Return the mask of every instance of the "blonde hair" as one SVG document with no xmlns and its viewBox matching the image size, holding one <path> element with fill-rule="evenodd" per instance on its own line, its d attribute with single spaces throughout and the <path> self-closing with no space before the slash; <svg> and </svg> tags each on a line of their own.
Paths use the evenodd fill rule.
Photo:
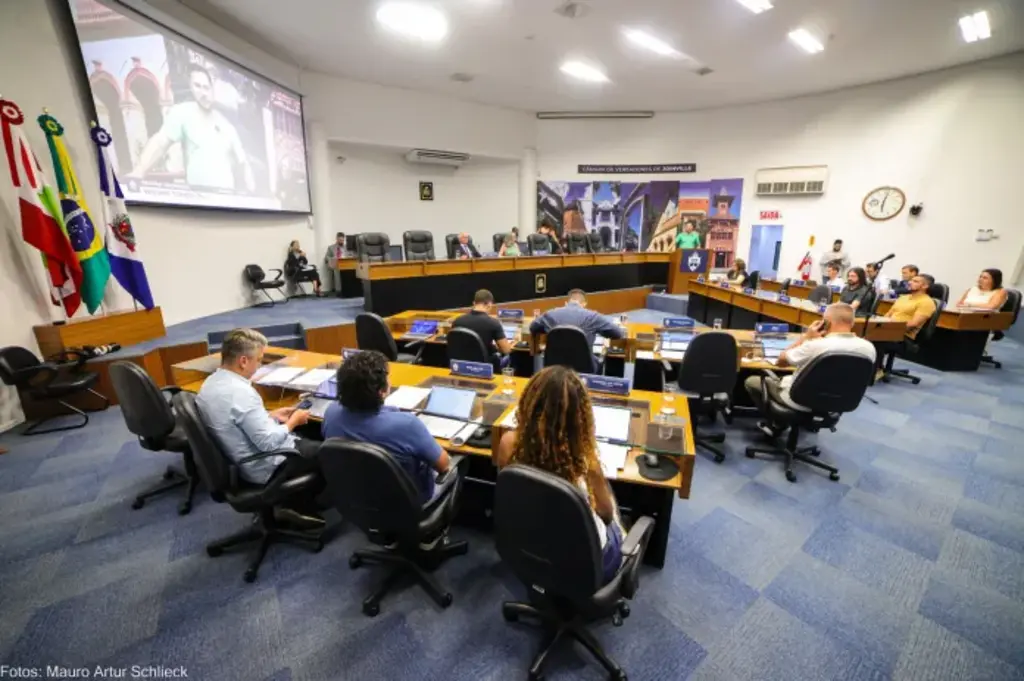
<svg viewBox="0 0 1024 681">
<path fill-rule="evenodd" d="M 239 357 L 245 356 L 254 357 L 258 350 L 267 347 L 268 339 L 261 333 L 252 329 L 244 328 L 239 328 L 231 331 L 223 339 L 221 351 L 222 364 L 226 365 L 235 363 Z"/>
</svg>

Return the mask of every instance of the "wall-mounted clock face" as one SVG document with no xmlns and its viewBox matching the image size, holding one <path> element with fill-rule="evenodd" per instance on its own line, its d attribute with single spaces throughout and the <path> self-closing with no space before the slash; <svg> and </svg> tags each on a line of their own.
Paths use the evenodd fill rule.
<svg viewBox="0 0 1024 681">
<path fill-rule="evenodd" d="M 906 204 L 906 198 L 903 191 L 895 187 L 880 187 L 868 193 L 863 200 L 862 209 L 865 215 L 872 220 L 881 221 L 888 220 L 895 217 L 902 211 Z"/>
</svg>

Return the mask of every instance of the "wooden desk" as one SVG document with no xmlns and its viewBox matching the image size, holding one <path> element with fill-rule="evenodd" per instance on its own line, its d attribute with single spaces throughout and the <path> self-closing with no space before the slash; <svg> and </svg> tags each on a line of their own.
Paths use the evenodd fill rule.
<svg viewBox="0 0 1024 681">
<path fill-rule="evenodd" d="M 634 515 L 650 515 L 655 518 L 655 529 L 648 547 L 646 562 L 659 567 L 663 567 L 671 521 L 671 515 L 675 497 L 689 499 L 695 459 L 695 449 L 686 400 L 675 400 L 676 416 L 684 419 L 682 451 L 676 459 L 680 472 L 668 481 L 651 481 L 639 475 L 637 457 L 644 455 L 642 449 L 632 448 L 628 454 L 625 466 L 611 481 L 623 512 Z M 502 394 L 504 387 L 502 376 L 490 381 L 451 377 L 449 370 L 417 365 L 390 363 L 390 381 L 392 386 L 421 385 L 432 380 L 451 378 L 489 393 L 487 403 L 504 402 L 500 409 L 493 412 L 492 446 L 496 446 L 505 428 L 500 425 L 515 405 L 528 380 L 514 377 L 514 393 L 510 398 Z M 470 456 L 472 460 L 466 483 L 470 493 L 489 497 L 493 506 L 493 483 L 497 475 L 491 460 L 491 451 L 472 447 L 454 447 L 448 440 L 438 439 L 438 443 L 450 453 Z M 204 358 L 174 365 L 171 373 L 175 384 L 188 391 L 197 392 L 208 374 L 215 370 L 219 362 L 217 354 Z M 603 404 L 622 404 L 627 402 L 636 408 L 646 406 L 647 417 L 636 427 L 645 438 L 651 414 L 659 414 L 662 404 L 662 393 L 633 391 L 626 397 L 593 394 L 593 400 Z M 313 368 L 341 365 L 341 356 L 281 348 L 267 348 L 267 352 L 284 356 L 276 363 L 282 366 Z M 299 392 L 288 388 L 256 386 L 268 410 L 296 404 Z"/>
<path fill-rule="evenodd" d="M 358 262 L 355 257 L 345 257 L 337 260 L 336 266 L 341 285 L 342 297 L 347 298 L 361 297 L 363 294 L 362 287 L 362 283 L 356 275 L 356 271 Z"/>
<path fill-rule="evenodd" d="M 33 330 L 41 352 L 44 357 L 56 354 L 71 348 L 79 348 L 85 345 L 103 345 L 113 343 L 128 346 L 167 335 L 160 307 L 155 307 L 151 310 L 128 310 L 84 317 L 77 317 L 60 324 L 47 324 L 34 326 Z"/>
<path fill-rule="evenodd" d="M 451 309 L 465 306 L 477 289 L 489 289 L 499 303 L 562 296 L 575 287 L 590 293 L 668 284 L 669 253 L 617 253 L 489 258 L 408 262 L 358 263 L 356 273 L 363 282 L 364 308 L 384 317 L 410 309 L 429 310 Z"/>
</svg>

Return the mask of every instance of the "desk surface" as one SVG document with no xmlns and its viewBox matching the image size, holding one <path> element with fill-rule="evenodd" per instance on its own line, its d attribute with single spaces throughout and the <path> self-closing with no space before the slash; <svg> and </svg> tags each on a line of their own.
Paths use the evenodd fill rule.
<svg viewBox="0 0 1024 681">
<path fill-rule="evenodd" d="M 955 331 L 992 331 L 1009 329 L 1013 322 L 1013 313 L 996 311 L 965 308 L 947 307 L 940 313 L 938 328 Z M 881 314 L 885 314 L 892 308 L 893 300 L 884 300 L 879 303 L 877 311 Z"/>
<path fill-rule="evenodd" d="M 615 479 L 622 482 L 673 489 L 683 498 L 689 498 L 695 449 L 686 399 L 675 399 L 676 416 L 684 419 L 684 452 L 676 459 L 681 472 L 668 481 L 653 481 L 639 476 L 636 457 L 643 455 L 643 449 L 635 448 L 630 450 L 624 469 L 619 471 Z M 433 378 L 451 376 L 447 369 L 396 363 L 390 363 L 390 381 L 392 386 L 419 385 Z M 283 356 L 278 365 L 313 369 L 330 364 L 337 366 L 342 361 L 340 356 L 281 348 L 267 348 L 267 352 Z M 213 362 L 200 369 L 194 368 L 197 362 L 193 361 L 172 366 L 172 374 L 175 384 L 188 392 L 197 392 L 208 373 L 217 365 Z M 257 386 L 268 410 L 295 405 L 300 391 L 284 388 Z M 600 395 L 601 398 L 624 400 L 635 403 L 646 403 L 651 414 L 659 413 L 662 406 L 662 393 L 633 390 L 628 396 L 622 397 Z M 501 424 L 516 403 L 528 379 L 514 377 L 514 395 L 509 398 L 507 405 L 495 422 L 493 441 L 497 442 L 505 428 Z M 438 439 L 438 443 L 450 453 L 489 457 L 492 451 L 471 447 L 454 447 L 448 440 Z M 501 394 L 503 378 L 499 376 L 495 380 L 478 382 L 471 379 L 458 378 L 469 383 L 494 383 L 494 395 Z"/>
</svg>

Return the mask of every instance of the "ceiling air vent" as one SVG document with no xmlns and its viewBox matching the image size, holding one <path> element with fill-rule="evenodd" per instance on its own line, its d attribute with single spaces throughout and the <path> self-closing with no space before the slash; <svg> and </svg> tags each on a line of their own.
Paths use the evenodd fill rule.
<svg viewBox="0 0 1024 681">
<path fill-rule="evenodd" d="M 801 166 L 791 167 L 768 168 L 757 171 L 755 178 L 756 186 L 756 195 L 761 196 L 811 196 L 824 194 L 827 182 L 828 172 L 827 166 Z"/>
<path fill-rule="evenodd" d="M 422 149 L 412 149 L 406 154 L 405 158 L 407 162 L 417 164 L 439 165 L 453 167 L 459 167 L 469 160 L 470 156 L 464 153 Z"/>
</svg>

